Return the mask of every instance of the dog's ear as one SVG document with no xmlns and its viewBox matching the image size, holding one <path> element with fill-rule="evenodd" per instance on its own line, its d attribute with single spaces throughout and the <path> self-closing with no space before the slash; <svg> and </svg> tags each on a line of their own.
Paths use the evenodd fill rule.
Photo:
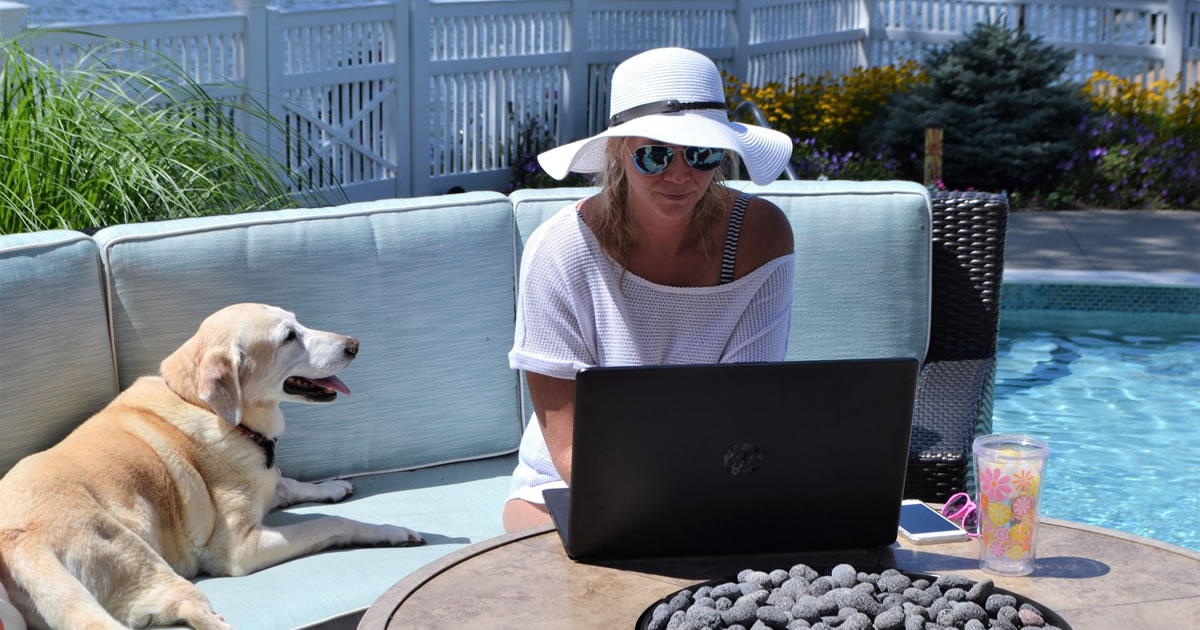
<svg viewBox="0 0 1200 630">
<path fill-rule="evenodd" d="M 239 371 L 239 353 L 231 348 L 214 348 L 206 352 L 199 363 L 196 378 L 196 393 L 213 411 L 234 426 L 240 425 L 242 418 L 242 401 Z"/>
</svg>

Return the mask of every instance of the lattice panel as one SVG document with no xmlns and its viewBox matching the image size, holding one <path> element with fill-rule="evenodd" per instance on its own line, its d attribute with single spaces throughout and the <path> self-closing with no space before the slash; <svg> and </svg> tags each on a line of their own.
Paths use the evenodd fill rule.
<svg viewBox="0 0 1200 630">
<path fill-rule="evenodd" d="M 431 60 L 435 61 L 507 57 L 523 55 L 561 52 L 568 51 L 569 15 L 563 12 L 542 13 L 460 16 L 436 16 L 430 18 Z"/>
<path fill-rule="evenodd" d="M 1036 3 L 1016 6 L 1010 9 L 1014 18 L 1010 23 L 1024 29 L 1032 35 L 1060 42 L 1140 46 L 1160 46 L 1164 44 L 1166 23 L 1165 6 L 1160 9 L 1092 6 L 1077 6 L 1054 3 Z"/>
<path fill-rule="evenodd" d="M 389 20 L 366 21 L 300 26 L 284 29 L 283 36 L 283 74 L 291 75 L 368 66 L 390 65 L 395 62 L 395 47 L 394 24 Z"/>
<path fill-rule="evenodd" d="M 106 42 L 93 37 L 80 37 L 62 38 L 51 36 L 37 40 L 26 47 L 37 58 L 58 69 L 74 68 L 84 59 L 91 59 L 120 70 L 136 71 L 164 69 L 174 63 L 188 77 L 199 83 L 210 83 L 240 81 L 244 79 L 245 57 L 244 36 L 240 33 L 230 31 L 202 34 L 138 38 L 116 43 Z"/>
<path fill-rule="evenodd" d="M 558 67 L 536 67 L 532 68 L 489 70 L 471 73 L 453 73 L 436 75 L 430 78 L 430 174 L 437 175 L 472 172 L 509 167 L 518 143 L 518 133 L 533 126 L 546 130 L 553 135 L 557 133 L 558 109 L 565 82 L 565 71 Z"/>
<path fill-rule="evenodd" d="M 295 187 L 302 189 L 347 185 L 396 177 L 397 167 L 394 135 L 389 127 L 395 120 L 392 109 L 395 105 L 390 97 L 395 89 L 394 81 L 386 80 L 370 80 L 299 89 L 286 93 L 283 109 L 285 164 L 303 179 Z"/>
<path fill-rule="evenodd" d="M 785 84 L 792 78 L 804 74 L 810 76 L 819 75 L 827 71 L 837 75 L 844 73 L 859 65 L 859 44 L 855 42 L 845 42 L 790 51 L 754 56 L 749 60 L 748 83 L 760 87 L 770 82 L 777 82 Z"/>
<path fill-rule="evenodd" d="M 877 18 L 882 18 L 882 24 L 875 24 L 883 27 L 918 31 L 962 34 L 973 30 L 976 24 L 982 22 L 991 23 L 1002 17 L 1008 17 L 1016 7 L 997 2 L 982 2 L 935 0 L 879 0 Z"/>
<path fill-rule="evenodd" d="M 928 53 L 939 47 L 933 44 L 912 41 L 898 40 L 868 40 L 867 45 L 868 62 L 872 66 L 897 65 L 911 59 L 923 60 Z"/>
<path fill-rule="evenodd" d="M 855 0 L 816 0 L 756 8 L 751 12 L 750 44 L 757 44 L 793 40 L 800 37 L 812 36 L 848 30 L 860 26 L 862 18 L 861 3 Z"/>
<path fill-rule="evenodd" d="M 725 47 L 736 45 L 735 13 L 731 9 L 619 10 L 593 10 L 589 14 L 588 48 L 593 51 L 638 51 L 651 48 L 670 46 L 693 48 Z"/>
</svg>

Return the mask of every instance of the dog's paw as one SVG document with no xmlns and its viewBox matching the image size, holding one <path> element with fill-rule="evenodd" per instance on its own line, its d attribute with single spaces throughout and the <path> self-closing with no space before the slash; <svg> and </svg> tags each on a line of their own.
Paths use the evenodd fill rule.
<svg viewBox="0 0 1200 630">
<path fill-rule="evenodd" d="M 343 500 L 353 494 L 354 488 L 353 483 L 347 480 L 336 479 L 316 484 L 316 486 L 326 493 L 324 500 L 327 502 L 338 502 Z"/>
<path fill-rule="evenodd" d="M 426 541 L 421 535 L 414 531 L 405 527 L 390 525 L 383 525 L 379 526 L 386 529 L 386 544 L 392 546 L 403 547 L 424 545 Z"/>
</svg>

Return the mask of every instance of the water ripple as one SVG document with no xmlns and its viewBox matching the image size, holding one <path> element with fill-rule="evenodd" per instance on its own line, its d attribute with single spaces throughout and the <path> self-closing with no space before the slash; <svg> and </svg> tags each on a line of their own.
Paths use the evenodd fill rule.
<svg viewBox="0 0 1200 630">
<path fill-rule="evenodd" d="M 999 341 L 994 418 L 995 432 L 1027 432 L 1047 439 L 1051 445 L 1043 503 L 1045 515 L 1109 527 L 1200 550 L 1200 402 L 1196 394 L 1200 387 L 1200 320 L 1188 330 L 1160 330 L 1148 314 L 1129 315 L 1129 321 L 1113 327 L 1062 331 L 1051 326 L 1011 330 L 1002 326 Z"/>
</svg>

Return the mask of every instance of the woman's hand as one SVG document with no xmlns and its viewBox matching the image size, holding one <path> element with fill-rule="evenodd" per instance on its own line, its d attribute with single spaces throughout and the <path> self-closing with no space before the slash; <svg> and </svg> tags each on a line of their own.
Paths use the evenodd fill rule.
<svg viewBox="0 0 1200 630">
<path fill-rule="evenodd" d="M 526 372 L 526 377 L 533 406 L 546 444 L 556 469 L 563 480 L 570 484 L 573 440 L 573 421 L 575 402 L 575 384 L 573 380 L 555 378 L 531 372 Z"/>
</svg>

